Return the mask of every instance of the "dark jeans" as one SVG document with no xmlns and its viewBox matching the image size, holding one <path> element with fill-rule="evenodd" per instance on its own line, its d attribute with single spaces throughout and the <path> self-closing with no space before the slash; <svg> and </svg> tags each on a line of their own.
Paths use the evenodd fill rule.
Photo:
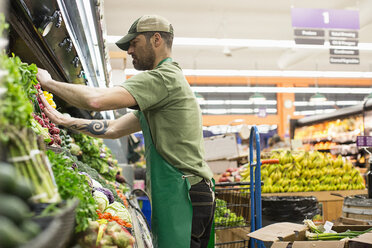
<svg viewBox="0 0 372 248">
<path fill-rule="evenodd" d="M 191 243 L 191 248 L 207 248 L 211 232 L 212 223 L 213 223 L 215 207 L 214 194 L 211 187 L 211 183 L 203 179 L 202 181 L 192 186 L 189 192 L 192 204 L 193 210 L 192 228 Z"/>
</svg>

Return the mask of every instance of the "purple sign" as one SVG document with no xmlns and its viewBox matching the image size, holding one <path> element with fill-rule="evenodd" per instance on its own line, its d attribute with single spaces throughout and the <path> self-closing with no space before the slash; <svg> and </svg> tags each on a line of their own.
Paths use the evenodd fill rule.
<svg viewBox="0 0 372 248">
<path fill-rule="evenodd" d="M 372 136 L 357 136 L 356 143 L 358 147 L 372 147 Z"/>
<path fill-rule="evenodd" d="M 266 109 L 267 108 L 260 108 L 259 107 L 257 116 L 260 117 L 265 118 L 267 116 Z"/>
<path fill-rule="evenodd" d="M 320 28 L 351 29 L 358 30 L 360 29 L 359 18 L 359 11 L 355 10 L 347 10 L 325 9 L 318 9 L 296 8 L 291 8 L 292 24 L 293 27 L 312 28 Z"/>
</svg>

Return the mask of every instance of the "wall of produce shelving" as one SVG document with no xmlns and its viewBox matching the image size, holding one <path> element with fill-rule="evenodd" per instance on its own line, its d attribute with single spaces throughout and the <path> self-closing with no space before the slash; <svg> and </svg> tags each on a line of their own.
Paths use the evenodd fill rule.
<svg viewBox="0 0 372 248">
<path fill-rule="evenodd" d="M 2 201 L 0 203 L 0 226 L 5 228 L 0 228 L 0 247 L 48 247 L 52 244 L 57 248 L 74 246 L 78 242 L 81 247 L 88 247 L 108 245 L 118 247 L 131 247 L 137 238 L 142 240 L 142 236 L 136 236 L 133 230 L 131 209 L 127 200 L 130 189 L 124 180 L 118 163 L 110 149 L 104 144 L 103 140 L 72 132 L 51 122 L 43 111 L 44 107 L 39 95 L 44 95 L 51 106 L 58 107 L 51 94 L 41 89 L 36 79 L 37 68 L 35 64 L 26 62 L 16 55 L 9 55 L 1 48 L 0 57 L 0 85 L 1 91 L 0 106 L 0 193 Z M 0 22 L 0 27 L 5 27 L 3 18 Z"/>
<path fill-rule="evenodd" d="M 301 141 L 303 145 L 303 149 L 308 151 L 313 150 L 324 152 L 328 152 L 336 156 L 340 155 L 349 159 L 356 165 L 365 168 L 367 160 L 365 151 L 356 147 L 356 142 L 357 136 L 369 135 L 371 129 L 369 120 L 371 119 L 371 101 L 367 101 L 362 104 L 336 111 L 332 114 L 309 117 L 298 120 L 292 120 L 291 127 L 291 135 L 292 139 Z"/>
</svg>

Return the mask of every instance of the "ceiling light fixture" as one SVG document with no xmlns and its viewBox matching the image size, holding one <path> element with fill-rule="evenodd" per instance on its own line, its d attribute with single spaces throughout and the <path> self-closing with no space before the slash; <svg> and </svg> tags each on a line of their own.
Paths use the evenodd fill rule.
<svg viewBox="0 0 372 248">
<path fill-rule="evenodd" d="M 254 94 L 250 96 L 249 100 L 253 102 L 253 104 L 257 104 L 260 103 L 267 100 L 266 99 L 262 94 L 261 94 L 257 92 L 254 93 Z"/>
<path fill-rule="evenodd" d="M 323 102 L 327 100 L 325 96 L 323 94 L 317 93 L 311 96 L 309 101 L 312 102 L 316 103 L 317 102 Z"/>
<path fill-rule="evenodd" d="M 371 100 L 372 98 L 372 91 L 369 95 L 364 98 L 364 100 Z"/>
<path fill-rule="evenodd" d="M 196 92 L 194 92 L 194 94 L 198 101 L 203 101 L 204 99 L 204 98 L 200 93 Z"/>
</svg>

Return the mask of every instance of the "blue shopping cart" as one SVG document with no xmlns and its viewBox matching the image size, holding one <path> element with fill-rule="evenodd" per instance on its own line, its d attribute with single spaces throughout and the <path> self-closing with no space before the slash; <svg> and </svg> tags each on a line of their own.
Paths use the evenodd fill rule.
<svg viewBox="0 0 372 248">
<path fill-rule="evenodd" d="M 249 141 L 249 152 L 250 178 L 250 183 L 251 205 L 251 232 L 254 232 L 262 227 L 262 212 L 261 189 L 261 169 L 260 138 L 257 126 L 252 126 L 251 129 Z M 251 238 L 250 241 L 250 247 L 253 248 L 255 247 L 260 248 L 265 248 L 265 247 L 262 241 Z M 256 162 L 254 162 L 254 149 L 256 152 Z"/>
</svg>

